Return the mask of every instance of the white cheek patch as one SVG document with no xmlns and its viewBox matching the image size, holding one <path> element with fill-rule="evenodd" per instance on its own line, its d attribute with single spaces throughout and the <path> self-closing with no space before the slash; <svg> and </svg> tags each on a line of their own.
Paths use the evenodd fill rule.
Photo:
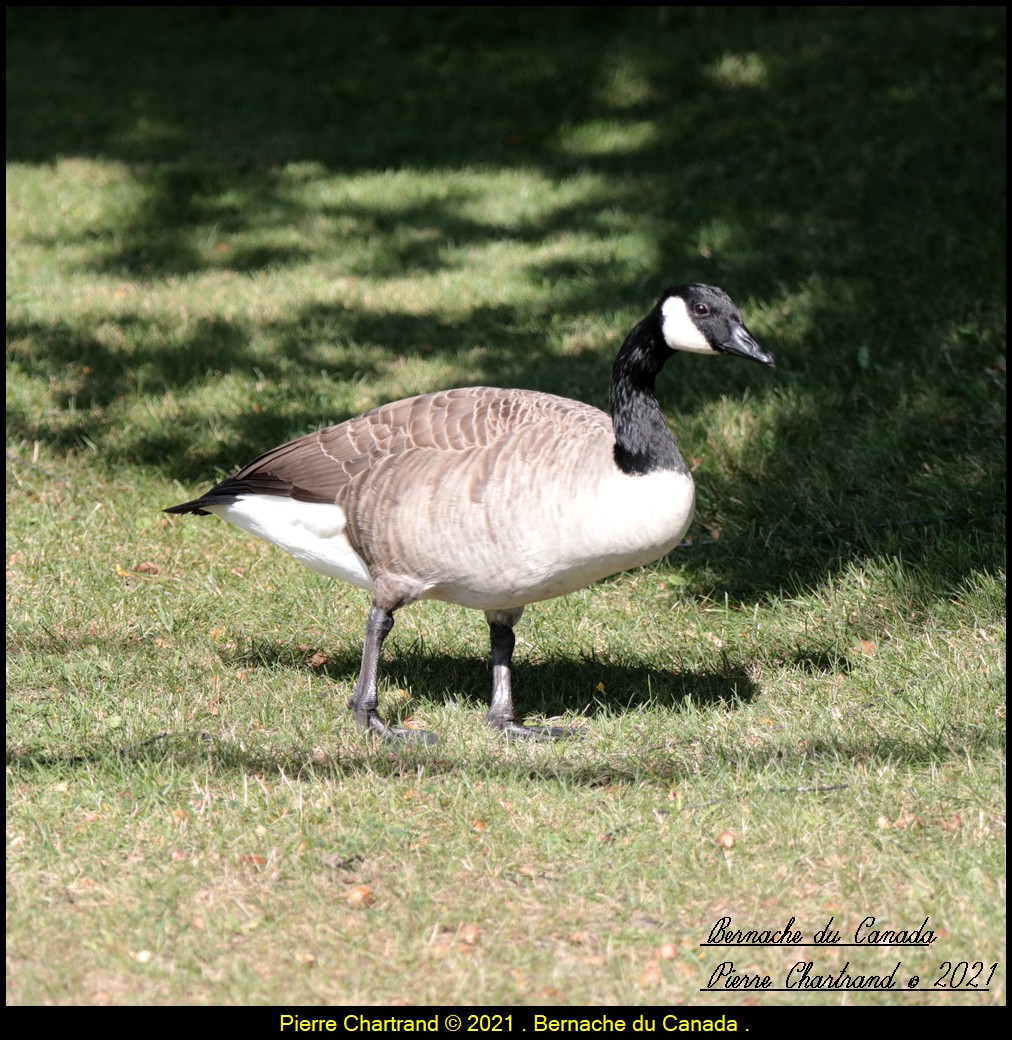
<svg viewBox="0 0 1012 1040">
<path fill-rule="evenodd" d="M 691 317 L 683 298 L 676 296 L 666 299 L 661 308 L 661 329 L 665 342 L 671 349 L 706 354 L 714 354 L 719 353 L 712 348 Z"/>
</svg>

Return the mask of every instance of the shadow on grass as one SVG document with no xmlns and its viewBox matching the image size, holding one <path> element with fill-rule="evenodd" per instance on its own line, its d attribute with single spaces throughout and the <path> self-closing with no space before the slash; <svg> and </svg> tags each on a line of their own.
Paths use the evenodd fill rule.
<svg viewBox="0 0 1012 1040">
<path fill-rule="evenodd" d="M 73 753 L 57 753 L 7 744 L 6 765 L 14 773 L 51 769 L 109 767 L 127 774 L 150 763 L 174 762 L 178 768 L 229 770 L 242 774 L 285 775 L 290 778 L 319 777 L 352 780 L 357 776 L 418 776 L 421 769 L 428 777 L 467 773 L 499 780 L 506 778 L 592 787 L 619 785 L 655 785 L 670 791 L 672 785 L 699 778 L 700 762 L 677 742 L 676 723 L 669 732 L 643 731 L 640 741 L 595 757 L 558 755 L 542 762 L 514 754 L 509 742 L 491 730 L 485 730 L 484 754 L 449 743 L 387 745 L 359 733 L 350 725 L 338 739 L 323 739 L 328 748 L 272 744 L 263 733 L 257 743 L 222 738 L 209 731 L 163 732 L 125 747 L 107 739 Z M 949 761 L 955 752 L 972 757 L 1003 752 L 1006 743 L 1002 728 L 952 725 L 935 740 L 863 733 L 809 740 L 803 749 L 784 749 L 765 742 L 750 747 L 718 740 L 706 744 L 707 768 L 744 776 L 768 775 L 774 761 L 780 773 L 799 778 L 796 785 L 764 788 L 714 788 L 712 801 L 681 806 L 690 810 L 749 795 L 775 794 L 790 797 L 825 797 L 849 790 L 849 783 L 839 781 L 858 763 L 868 768 L 905 766 L 917 768 Z"/>
<path fill-rule="evenodd" d="M 720 671 L 667 671 L 576 656 L 557 660 L 514 663 L 513 676 L 517 712 L 552 717 L 577 712 L 588 718 L 619 713 L 633 707 L 653 707 L 677 710 L 689 703 L 701 707 L 748 703 L 757 692 L 743 665 L 728 661 Z M 386 654 L 381 669 L 380 688 L 410 690 L 434 705 L 457 703 L 464 697 L 473 707 L 478 722 L 488 709 L 492 686 L 490 658 L 455 657 L 402 646 Z M 328 655 L 321 665 L 314 661 L 317 652 L 257 639 L 229 659 L 229 665 L 304 670 L 309 668 L 350 690 L 359 672 L 360 654 L 351 652 Z M 384 704 L 381 692 L 381 713 L 397 711 L 396 702 Z"/>
<path fill-rule="evenodd" d="M 770 342 L 783 361 L 775 377 L 734 365 L 678 367 L 659 388 L 665 407 L 687 414 L 748 393 L 771 402 L 765 425 L 728 465 L 709 465 L 704 444 L 682 445 L 702 457 L 700 516 L 736 536 L 705 554 L 705 592 L 752 602 L 792 584 L 811 588 L 851 560 L 900 553 L 914 562 L 930 595 L 944 594 L 973 570 L 1004 565 L 994 505 L 1004 500 L 1003 378 L 993 371 L 1003 350 L 1003 324 L 993 309 L 1003 294 L 1003 10 L 994 8 L 874 9 L 615 8 L 578 8 L 168 8 L 8 9 L 8 163 L 43 164 L 70 157 L 122 164 L 137 184 L 141 201 L 117 226 L 88 240 L 85 270 L 145 285 L 171 277 L 258 271 L 325 260 L 344 277 L 437 273 L 461 264 L 461 249 L 585 234 L 601 244 L 630 227 L 640 231 L 652 258 L 635 270 L 609 260 L 557 258 L 531 262 L 531 284 L 550 284 L 550 305 L 479 308 L 455 323 L 385 307 L 382 314 L 313 305 L 259 327 L 216 320 L 195 323 L 184 339 L 137 311 L 108 318 L 102 334 L 63 322 L 11 322 L 8 350 L 29 380 L 50 387 L 55 409 L 42 415 L 9 401 L 8 432 L 62 451 L 93 444 L 111 466 L 137 464 L 185 481 L 205 480 L 319 424 L 349 417 L 327 412 L 326 385 L 311 401 L 287 388 L 324 369 L 336 383 L 377 376 L 390 355 L 440 354 L 456 363 L 460 382 L 529 386 L 605 403 L 611 357 L 552 358 L 536 329 L 608 308 L 642 314 L 669 280 L 703 280 L 725 285 L 740 302 L 770 305 Z M 587 182 L 574 200 L 510 226 L 473 211 L 474 198 L 453 176 L 463 170 L 535 172 L 553 185 Z M 125 422 L 120 407 L 136 400 L 157 404 L 219 375 L 247 376 L 254 368 L 270 388 L 253 409 L 225 420 L 185 403 L 172 422 Z M 313 181 L 363 182 L 400 171 L 443 177 L 415 198 L 314 197 Z M 802 341 L 777 344 L 777 307 L 807 328 Z M 870 520 L 933 523 L 930 536 L 860 526 Z M 936 519 L 954 513 L 969 516 L 970 531 Z M 220 237 L 223 252 L 207 251 L 208 236 Z M 467 353 L 477 343 L 489 348 L 479 361 Z"/>
</svg>

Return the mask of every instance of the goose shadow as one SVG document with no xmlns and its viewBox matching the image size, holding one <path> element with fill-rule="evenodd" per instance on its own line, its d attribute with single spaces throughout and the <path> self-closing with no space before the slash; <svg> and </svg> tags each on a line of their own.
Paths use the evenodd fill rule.
<svg viewBox="0 0 1012 1040">
<path fill-rule="evenodd" d="M 721 669 L 667 669 L 634 662 L 607 661 L 590 654 L 534 661 L 515 661 L 513 671 L 517 714 L 554 717 L 576 713 L 590 719 L 646 707 L 677 711 L 690 705 L 706 708 L 750 703 L 758 693 L 745 662 L 727 658 Z M 390 695 L 393 690 L 408 691 L 400 700 L 401 705 L 442 707 L 465 703 L 480 719 L 488 709 L 492 686 L 491 661 L 489 655 L 450 655 L 426 650 L 417 642 L 392 646 L 384 657 L 380 673 L 380 708 L 393 715 L 399 702 Z M 332 654 L 313 648 L 294 648 L 288 644 L 257 640 L 237 649 L 228 664 L 244 668 L 277 668 L 301 671 L 309 669 L 332 682 L 334 700 L 339 703 L 357 679 L 361 663 L 359 652 L 350 649 Z"/>
</svg>

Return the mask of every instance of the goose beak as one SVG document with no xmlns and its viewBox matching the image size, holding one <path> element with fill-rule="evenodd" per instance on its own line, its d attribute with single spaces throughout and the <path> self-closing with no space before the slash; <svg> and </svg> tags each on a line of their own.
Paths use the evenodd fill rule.
<svg viewBox="0 0 1012 1040">
<path fill-rule="evenodd" d="M 743 325 L 735 325 L 730 338 L 721 345 L 721 349 L 725 352 L 760 362 L 774 368 L 777 362 L 774 355 L 764 350 L 751 335 Z"/>
</svg>

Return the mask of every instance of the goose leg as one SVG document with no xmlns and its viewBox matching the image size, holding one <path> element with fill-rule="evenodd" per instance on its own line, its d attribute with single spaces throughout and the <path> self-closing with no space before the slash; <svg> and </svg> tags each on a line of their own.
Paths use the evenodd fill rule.
<svg viewBox="0 0 1012 1040">
<path fill-rule="evenodd" d="M 515 635 L 513 629 L 522 612 L 522 608 L 515 611 L 486 612 L 490 631 L 493 678 L 492 702 L 485 720 L 493 727 L 513 738 L 552 740 L 578 735 L 580 731 L 547 725 L 541 726 L 526 726 L 516 722 L 512 695 L 511 668 L 512 657 L 515 646 Z"/>
<path fill-rule="evenodd" d="M 394 624 L 393 612 L 374 606 L 370 609 L 367 619 L 361 666 L 352 697 L 348 702 L 358 726 L 363 732 L 377 734 L 385 741 L 419 740 L 429 743 L 435 742 L 435 736 L 423 730 L 411 730 L 386 726 L 378 712 L 378 691 L 377 682 L 379 662 L 383 643 Z"/>
</svg>

